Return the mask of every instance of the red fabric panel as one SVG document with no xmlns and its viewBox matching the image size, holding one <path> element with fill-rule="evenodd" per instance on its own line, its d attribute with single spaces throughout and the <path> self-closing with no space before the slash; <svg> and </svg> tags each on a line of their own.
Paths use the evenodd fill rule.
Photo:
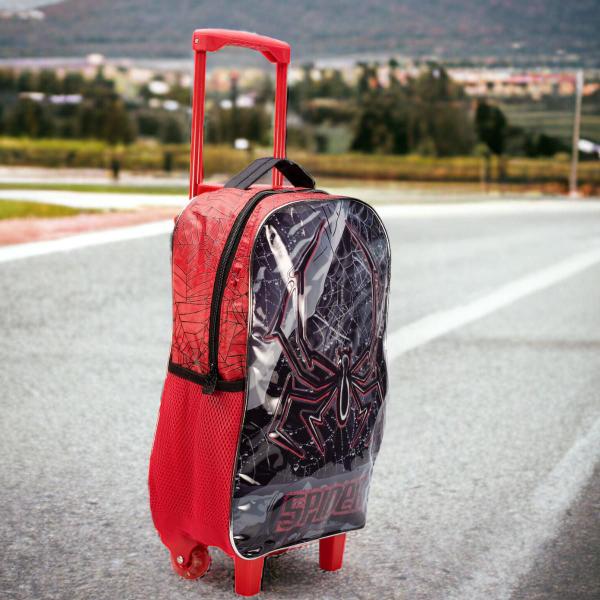
<svg viewBox="0 0 600 600">
<path fill-rule="evenodd" d="M 201 374 L 208 373 L 208 329 L 213 286 L 217 267 L 225 244 L 236 216 L 247 201 L 259 191 L 255 189 L 248 190 L 224 189 L 203 194 L 192 200 L 179 217 L 173 239 L 173 334 L 171 358 L 173 362 Z M 298 200 L 333 199 L 337 197 L 314 193 L 300 192 L 270 195 L 261 201 L 251 215 L 235 256 L 225 289 L 221 311 L 221 323 L 219 345 L 219 374 L 225 381 L 245 378 L 247 333 L 249 269 L 250 256 L 257 231 L 264 218 L 275 208 Z"/>
<path fill-rule="evenodd" d="M 236 216 L 247 201 L 255 192 L 243 191 L 235 189 L 223 189 L 216 192 L 202 194 L 191 201 L 179 217 L 173 235 L 172 275 L 173 289 L 173 332 L 171 358 L 173 362 L 201 374 L 208 373 L 208 330 L 211 301 L 215 275 L 224 246 Z"/>
<path fill-rule="evenodd" d="M 216 546 L 233 556 L 229 533 L 232 481 L 244 405 L 243 392 L 216 392 L 212 395 L 204 395 L 198 385 L 168 372 L 163 391 L 156 434 L 150 461 L 149 478 L 150 502 L 154 523 L 164 543 L 173 551 L 182 537 L 210 546 Z"/>
</svg>

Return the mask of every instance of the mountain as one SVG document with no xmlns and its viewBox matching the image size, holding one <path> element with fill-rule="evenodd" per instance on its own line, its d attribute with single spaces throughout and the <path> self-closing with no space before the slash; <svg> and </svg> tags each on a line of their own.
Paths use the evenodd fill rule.
<svg viewBox="0 0 600 600">
<path fill-rule="evenodd" d="M 220 27 L 250 30 L 284 39 L 292 44 L 296 59 L 306 59 L 353 54 L 376 53 L 384 55 L 398 53 L 413 56 L 436 56 L 453 59 L 493 57 L 497 59 L 538 58 L 564 60 L 575 59 L 591 65 L 600 65 L 600 2 L 596 0 L 429 0 L 363 0 L 359 3 L 348 0 L 230 0 L 226 2 L 211 0 L 68 0 L 37 8 L 44 13 L 45 19 L 21 19 L 9 13 L 0 16 L 0 56 L 6 58 L 22 56 L 80 56 L 97 51 L 108 56 L 151 57 L 184 57 L 189 55 L 192 29 L 202 27 Z"/>
</svg>

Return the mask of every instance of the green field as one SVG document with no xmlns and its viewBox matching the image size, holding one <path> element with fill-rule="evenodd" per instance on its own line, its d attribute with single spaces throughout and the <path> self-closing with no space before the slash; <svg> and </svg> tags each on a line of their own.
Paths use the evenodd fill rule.
<svg viewBox="0 0 600 600">
<path fill-rule="evenodd" d="M 112 147 L 97 141 L 47 140 L 30 140 L 22 138 L 0 138 L 0 165 L 32 165 L 46 167 L 88 167 L 108 169 L 113 159 L 118 158 L 122 169 L 140 172 L 159 172 L 163 170 L 165 153 L 170 153 L 173 171 L 186 172 L 189 166 L 189 150 L 186 144 L 165 146 L 148 143 L 138 143 L 128 146 Z M 440 182 L 482 182 L 485 171 L 484 159 L 476 156 L 441 158 L 412 155 L 384 155 L 349 153 L 332 155 L 309 153 L 291 148 L 288 154 L 302 164 L 314 175 L 323 177 L 399 181 Z M 551 158 L 530 159 L 524 158 L 507 158 L 502 164 L 495 157 L 491 162 L 486 177 L 487 181 L 499 181 L 504 164 L 504 183 L 565 185 L 568 179 L 570 157 L 562 155 Z M 204 159 L 206 176 L 231 174 L 243 169 L 252 159 L 270 154 L 269 148 L 256 148 L 251 152 L 241 152 L 225 146 L 207 146 Z M 597 188 L 600 184 L 600 163 L 596 161 L 585 161 L 580 164 L 579 181 Z M 144 189 L 144 193 L 180 193 L 184 190 L 179 185 Z M 73 185 L 70 189 L 84 191 L 106 191 L 93 184 L 87 185 Z M 137 192 L 136 186 L 120 187 L 114 191 L 125 192 Z M 52 189 L 52 184 L 48 184 L 45 189 Z M 60 189 L 69 189 L 61 184 Z"/>
<path fill-rule="evenodd" d="M 0 190 L 37 190 L 60 191 L 78 192 L 87 193 L 91 192 L 102 193 L 131 194 L 161 195 L 166 194 L 180 194 L 187 195 L 188 191 L 188 186 L 176 185 L 124 185 L 117 183 L 95 183 L 91 184 L 69 183 L 47 183 L 43 181 L 39 181 L 31 183 L 16 182 L 12 183 L 0 183 Z"/>
<path fill-rule="evenodd" d="M 573 122 L 574 116 L 573 111 L 561 110 L 539 110 L 539 103 L 531 104 L 508 104 L 501 104 L 501 109 L 505 112 L 510 124 L 538 133 L 544 133 L 548 135 L 560 138 L 567 146 L 571 145 Z M 588 110 L 583 105 L 582 114 L 580 137 L 591 140 L 600 141 L 600 115 L 594 106 Z"/>
<path fill-rule="evenodd" d="M 51 218 L 72 216 L 84 213 L 94 213 L 100 211 L 89 209 L 81 209 L 64 206 L 16 200 L 0 200 L 0 220 L 10 219 L 39 217 L 44 218 Z"/>
<path fill-rule="evenodd" d="M 135 171 L 164 171 L 167 157 L 173 170 L 178 171 L 187 170 L 189 166 L 189 148 L 188 144 L 162 145 L 152 142 L 140 142 L 126 146 L 112 146 L 102 141 L 53 139 L 36 140 L 24 138 L 16 138 L 0 137 L 0 166 L 25 165 L 49 167 L 87 168 L 109 168 L 114 159 L 119 161 L 121 169 Z M 209 148 L 205 154 L 205 170 L 206 174 L 232 172 L 243 168 L 248 163 L 248 153 L 236 151 L 230 147 L 214 146 Z"/>
</svg>

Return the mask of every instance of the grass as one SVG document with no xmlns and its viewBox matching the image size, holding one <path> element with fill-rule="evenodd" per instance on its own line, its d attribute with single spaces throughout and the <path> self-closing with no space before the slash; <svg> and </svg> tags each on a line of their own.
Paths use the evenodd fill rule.
<svg viewBox="0 0 600 600">
<path fill-rule="evenodd" d="M 114 159 L 118 159 L 122 169 L 134 171 L 164 171 L 166 158 L 169 157 L 170 167 L 175 171 L 186 171 L 189 166 L 189 146 L 185 144 L 161 145 L 155 142 L 139 142 L 126 146 L 111 146 L 101 141 L 56 139 L 36 139 L 0 137 L 0 166 L 25 165 L 47 167 L 61 167 L 78 168 L 83 167 L 108 169 Z M 215 173 L 236 172 L 244 168 L 248 161 L 248 153 L 237 151 L 228 146 L 210 146 L 205 153 L 205 174 L 210 175 Z"/>
<path fill-rule="evenodd" d="M 107 169 L 113 157 L 118 157 L 123 170 L 155 173 L 163 171 L 166 154 L 171 156 L 171 166 L 174 171 L 185 172 L 189 167 L 189 147 L 185 144 L 161 146 L 155 143 L 141 142 L 125 147 L 111 147 L 101 142 L 81 140 L 31 140 L 23 138 L 0 138 L 0 165 L 30 165 L 46 167 L 87 167 Z M 302 164 L 316 177 L 345 178 L 386 181 L 453 182 L 480 182 L 484 171 L 484 159 L 474 156 L 437 158 L 412 155 L 369 155 L 353 153 L 319 155 L 291 148 L 289 155 Z M 505 182 L 516 184 L 550 184 L 567 185 L 569 170 L 569 156 L 564 155 L 551 158 L 528 159 L 524 158 L 505 158 Z M 204 158 L 205 176 L 237 172 L 244 168 L 252 159 L 270 154 L 270 148 L 256 148 L 251 152 L 241 152 L 227 146 L 206 146 Z M 121 193 L 185 193 L 185 188 L 171 185 L 151 187 L 92 184 L 50 184 L 42 186 L 47 189 L 82 191 L 113 191 Z M 598 161 L 581 161 L 579 169 L 579 181 L 596 189 L 600 186 L 600 170 Z M 488 180 L 495 181 L 499 180 L 500 162 L 493 157 Z M 9 185 L 10 189 L 33 189 L 40 186 L 32 183 L 32 188 Z"/>
<path fill-rule="evenodd" d="M 23 201 L 17 200 L 0 200 L 0 220 L 10 219 L 39 217 L 42 218 L 51 218 L 72 216 L 84 213 L 100 212 L 92 209 L 82 209 L 58 205 Z"/>
<path fill-rule="evenodd" d="M 456 194 L 461 193 L 468 194 L 485 192 L 498 193 L 529 193 L 533 192 L 555 194 L 561 194 L 566 192 L 566 184 L 548 183 L 544 184 L 522 183 L 505 183 L 501 184 L 492 182 L 484 187 L 480 181 L 407 181 L 326 177 L 318 177 L 318 188 L 325 189 L 350 188 L 377 190 L 392 190 L 397 191 L 408 190 L 438 194 Z M 0 183 L 0 190 L 13 190 L 17 196 L 19 190 L 43 190 L 77 192 L 82 193 L 91 192 L 121 194 L 139 194 L 143 195 L 164 194 L 178 195 L 186 199 L 189 191 L 187 186 L 173 186 L 141 185 L 123 186 L 116 184 L 81 184 L 59 183 L 46 184 L 42 181 L 34 183 Z M 585 190 L 587 194 L 593 195 L 598 193 L 596 188 Z"/>
<path fill-rule="evenodd" d="M 16 182 L 14 183 L 0 183 L 0 190 L 42 190 L 57 191 L 111 193 L 126 194 L 143 194 L 147 195 L 160 194 L 187 195 L 188 191 L 188 185 L 182 186 L 170 185 L 166 186 L 156 185 L 126 185 L 107 183 L 82 184 L 78 183 L 46 183 L 42 181 L 31 183 Z"/>
<path fill-rule="evenodd" d="M 292 152 L 292 157 L 314 174 L 323 177 L 366 179 L 385 181 L 451 182 L 456 183 L 480 182 L 484 169 L 484 159 L 477 157 L 456 157 L 440 158 L 409 155 L 405 156 L 348 154 L 338 155 L 313 155 L 300 152 Z M 570 163 L 567 155 L 541 159 L 519 158 L 505 158 L 504 163 L 505 173 L 504 184 L 552 184 L 567 185 Z M 578 170 L 578 177 L 581 184 L 587 184 L 597 188 L 600 184 L 600 164 L 596 161 L 581 161 Z M 500 162 L 495 156 L 490 163 L 489 181 L 499 181 Z"/>
<path fill-rule="evenodd" d="M 526 129 L 544 133 L 561 138 L 565 144 L 570 145 L 573 125 L 573 110 L 561 110 L 541 109 L 532 104 L 514 104 L 506 103 L 501 105 L 511 125 L 521 126 Z M 600 139 L 600 116 L 593 107 L 588 111 L 584 101 L 581 125 L 581 138 L 596 140 Z"/>
</svg>

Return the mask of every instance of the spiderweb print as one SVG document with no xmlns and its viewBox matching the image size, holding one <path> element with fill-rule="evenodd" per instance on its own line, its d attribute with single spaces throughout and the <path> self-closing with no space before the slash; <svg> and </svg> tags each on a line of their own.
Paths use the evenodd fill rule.
<svg viewBox="0 0 600 600">
<path fill-rule="evenodd" d="M 203 375 L 208 371 L 208 332 L 213 289 L 215 276 L 226 240 L 239 210 L 246 200 L 241 191 L 231 189 L 209 199 L 206 194 L 193 200 L 179 217 L 173 236 L 173 255 L 172 260 L 173 282 L 173 334 L 171 356 L 172 362 Z M 235 264 L 230 274 L 223 304 L 223 331 L 219 365 L 221 375 L 225 378 L 240 377 L 245 359 L 247 323 L 246 317 L 247 287 L 237 285 L 241 269 Z"/>
<path fill-rule="evenodd" d="M 234 493 L 234 532 L 243 537 L 248 526 L 248 504 L 253 507 L 252 519 L 274 520 L 274 494 L 303 485 L 308 480 L 333 481 L 354 471 L 369 473 L 380 446 L 387 379 L 383 342 L 385 332 L 389 278 L 389 247 L 384 229 L 373 210 L 359 201 L 331 200 L 326 202 L 306 202 L 290 204 L 269 216 L 256 238 L 251 264 L 252 302 L 248 358 L 247 408 L 241 439 Z M 355 529 L 365 517 L 363 511 L 344 524 L 323 522 L 321 528 Z M 235 512 L 235 508 L 244 505 L 246 516 Z M 256 545 L 256 532 L 248 537 Z"/>
</svg>

